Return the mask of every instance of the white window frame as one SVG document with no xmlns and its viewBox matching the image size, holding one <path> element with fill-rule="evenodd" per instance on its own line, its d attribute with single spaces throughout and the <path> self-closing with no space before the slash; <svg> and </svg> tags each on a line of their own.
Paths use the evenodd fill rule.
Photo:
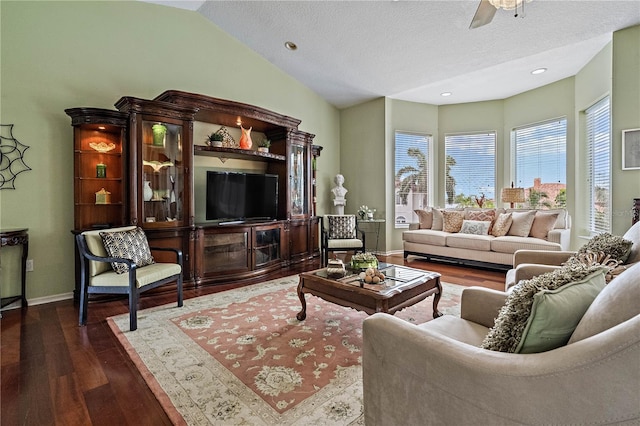
<svg viewBox="0 0 640 426">
<path fill-rule="evenodd" d="M 609 95 L 596 102 L 584 111 L 585 119 L 585 136 L 587 152 L 586 159 L 587 181 L 589 197 L 588 211 L 589 231 L 591 236 L 611 231 L 612 213 L 611 183 L 612 165 L 611 107 Z M 599 201 L 605 203 L 602 220 L 597 219 L 597 210 L 596 206 Z M 596 187 L 604 185 L 606 189 L 606 199 L 602 200 L 602 194 L 598 194 Z M 595 133 L 593 126 L 606 125 L 606 132 Z M 598 152 L 607 157 L 594 158 L 594 151 Z"/>
</svg>

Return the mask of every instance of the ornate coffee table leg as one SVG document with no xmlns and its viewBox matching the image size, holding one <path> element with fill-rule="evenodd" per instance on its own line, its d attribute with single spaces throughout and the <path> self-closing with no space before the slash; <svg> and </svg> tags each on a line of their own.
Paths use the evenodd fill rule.
<svg viewBox="0 0 640 426">
<path fill-rule="evenodd" d="M 306 316 L 306 301 L 305 296 L 302 290 L 304 286 L 303 279 L 301 276 L 297 289 L 297 293 L 299 298 L 301 302 L 302 308 L 300 312 L 296 315 L 296 318 L 300 321 L 301 321 L 305 320 Z"/>
<path fill-rule="evenodd" d="M 437 278 L 436 279 L 436 286 L 438 290 L 438 291 L 435 295 L 434 293 L 433 306 L 433 315 L 434 319 L 439 317 L 443 315 L 444 314 L 439 311 L 438 310 L 438 304 L 440 300 L 442 293 L 442 286 L 440 281 L 440 277 L 439 277 Z"/>
</svg>

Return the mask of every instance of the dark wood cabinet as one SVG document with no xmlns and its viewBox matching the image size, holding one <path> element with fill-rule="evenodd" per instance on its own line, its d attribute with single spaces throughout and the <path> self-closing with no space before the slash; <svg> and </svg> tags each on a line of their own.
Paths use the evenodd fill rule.
<svg viewBox="0 0 640 426">
<path fill-rule="evenodd" d="M 319 255 L 318 223 L 315 213 L 315 160 L 322 148 L 312 144 L 315 135 L 298 130 L 299 120 L 254 106 L 192 93 L 170 90 L 151 100 L 125 96 L 115 103 L 116 111 L 87 108 L 74 108 L 65 111 L 71 116 L 74 128 L 75 184 L 75 230 L 131 224 L 143 227 L 152 246 L 182 248 L 185 263 L 184 274 L 185 284 L 213 283 L 234 278 L 250 277 Z M 213 222 L 196 223 L 194 177 L 203 170 L 220 168 L 227 159 L 242 160 L 262 173 L 278 175 L 278 212 L 275 221 L 228 226 Z M 208 126 L 244 127 L 271 140 L 271 152 L 258 152 L 255 148 L 246 150 L 234 146 L 212 147 L 194 141 L 194 124 Z M 91 144 L 99 141 L 111 149 L 107 152 L 94 151 Z M 96 202 L 96 193 L 102 190 L 109 193 L 107 203 Z"/>
</svg>

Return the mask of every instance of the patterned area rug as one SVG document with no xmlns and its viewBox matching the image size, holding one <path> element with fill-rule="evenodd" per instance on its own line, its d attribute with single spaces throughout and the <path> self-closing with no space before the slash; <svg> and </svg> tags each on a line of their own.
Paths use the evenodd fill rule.
<svg viewBox="0 0 640 426">
<path fill-rule="evenodd" d="M 362 323 L 367 314 L 330 303 L 307 294 L 307 319 L 300 322 L 294 317 L 301 307 L 296 291 L 298 276 L 291 276 L 256 285 L 186 300 L 183 309 L 172 304 L 142 311 L 138 315 L 138 331 L 128 332 L 128 313 L 107 319 L 110 326 L 175 424 L 204 425 L 354 425 L 363 424 L 361 367 Z M 419 303 L 396 313 L 397 317 L 419 324 L 432 319 L 432 296 Z M 443 294 L 438 309 L 445 314 L 459 315 L 459 304 L 462 287 L 443 282 Z"/>
</svg>

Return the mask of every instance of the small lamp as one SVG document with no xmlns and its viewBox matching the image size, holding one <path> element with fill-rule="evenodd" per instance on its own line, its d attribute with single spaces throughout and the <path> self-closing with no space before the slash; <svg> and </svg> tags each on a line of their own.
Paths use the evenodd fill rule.
<svg viewBox="0 0 640 426">
<path fill-rule="evenodd" d="M 501 201 L 504 203 L 510 203 L 510 207 L 513 208 L 515 203 L 521 203 L 525 201 L 525 193 L 524 188 L 513 188 L 513 181 L 511 188 L 503 188 L 501 194 Z"/>
</svg>

